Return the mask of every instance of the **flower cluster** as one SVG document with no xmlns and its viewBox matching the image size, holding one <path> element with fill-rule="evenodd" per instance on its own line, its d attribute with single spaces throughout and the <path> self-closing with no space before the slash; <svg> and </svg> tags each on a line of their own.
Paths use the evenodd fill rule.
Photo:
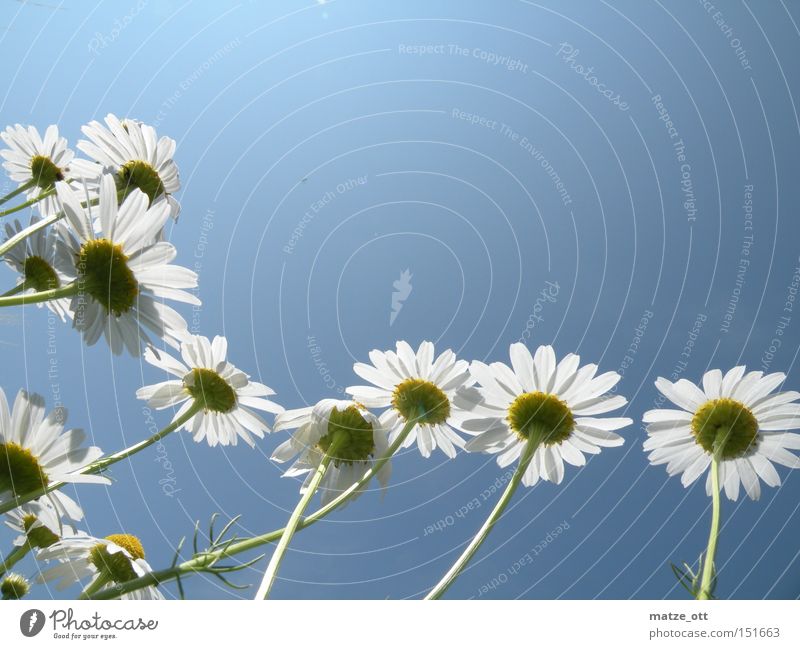
<svg viewBox="0 0 800 649">
<path fill-rule="evenodd" d="M 0 135 L 8 148 L 0 151 L 8 174 L 18 185 L 0 204 L 25 193 L 26 203 L 0 213 L 6 215 L 32 205 L 36 212 L 26 226 L 17 221 L 5 225 L 7 238 L 0 253 L 17 276 L 16 286 L 0 297 L 0 306 L 45 304 L 92 346 L 103 337 L 112 353 L 140 356 L 162 374 L 161 381 L 141 387 L 135 395 L 153 409 L 174 411 L 171 423 L 155 435 L 107 456 L 78 429 L 64 430 L 66 411 L 59 408 L 47 414 L 43 397 L 20 390 L 11 406 L 0 388 L 0 509 L 14 534 L 13 549 L 0 564 L 0 578 L 30 550 L 47 565 L 36 578 L 61 590 L 80 582 L 86 598 L 107 591 L 131 599 L 162 599 L 140 540 L 127 532 L 97 538 L 75 527 L 85 518 L 81 507 L 61 490 L 64 485 L 82 483 L 110 484 L 104 469 L 181 429 L 211 447 L 245 443 L 251 447 L 272 430 L 263 413 L 274 416 L 273 431 L 293 431 L 271 454 L 275 463 L 293 462 L 283 476 L 302 479 L 298 504 L 284 530 L 236 543 L 210 539 L 213 547 L 197 553 L 174 573 L 206 570 L 217 574 L 237 567 L 219 567 L 219 559 L 280 539 L 258 594 L 268 595 L 283 553 L 296 529 L 357 498 L 374 476 L 385 490 L 396 452 L 415 445 L 424 459 L 438 449 L 451 460 L 461 451 L 494 454 L 500 468 L 516 464 L 515 474 L 486 523 L 429 597 L 440 597 L 479 546 L 519 484 L 563 483 L 568 467 L 586 466 L 588 456 L 625 443 L 620 431 L 634 422 L 630 417 L 611 415 L 628 404 L 615 390 L 621 378 L 569 353 L 559 359 L 550 344 L 532 351 L 521 342 L 509 346 L 509 363 L 459 359 L 450 348 L 436 354 L 433 342 L 423 341 L 416 350 L 403 340 L 392 350 L 374 350 L 352 369 L 366 384 L 347 387 L 348 400 L 326 398 L 313 405 L 287 410 L 271 399 L 276 393 L 229 362 L 227 338 L 190 335 L 185 319 L 169 303 L 196 305 L 197 274 L 173 262 L 178 254 L 163 230 L 181 212 L 175 194 L 180 188 L 174 141 L 139 121 L 108 115 L 104 124 L 89 122 L 77 147 L 87 158 L 76 158 L 54 125 L 42 137 L 34 127 L 12 126 Z M 782 482 L 775 465 L 800 469 L 800 434 L 800 392 L 777 391 L 787 376 L 735 369 L 708 371 L 699 385 L 659 378 L 655 387 L 678 408 L 651 410 L 642 415 L 649 435 L 643 446 L 652 465 L 663 465 L 687 487 L 706 474 L 706 490 L 715 503 L 712 538 L 717 530 L 720 492 L 735 501 L 741 488 L 754 500 L 760 497 L 762 483 L 776 488 Z M 710 598 L 714 577 L 712 544 L 696 575 L 689 566 L 682 574 L 697 597 Z M 1 584 L 3 597 L 22 598 L 31 586 L 24 576 L 10 573 Z M 318 490 L 323 508 L 303 520 L 305 507 Z"/>
</svg>

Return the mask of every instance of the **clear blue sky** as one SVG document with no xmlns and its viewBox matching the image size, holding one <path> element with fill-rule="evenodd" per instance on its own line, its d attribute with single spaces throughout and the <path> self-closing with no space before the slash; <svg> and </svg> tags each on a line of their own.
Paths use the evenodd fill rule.
<svg viewBox="0 0 800 649">
<path fill-rule="evenodd" d="M 739 364 L 789 373 L 788 388 L 798 390 L 799 306 L 784 311 L 800 254 L 797 87 L 800 10 L 790 2 L 718 2 L 722 10 L 694 2 L 399 2 L 335 1 L 214 3 L 155 1 L 26 3 L 2 0 L 1 123 L 58 124 L 74 147 L 82 124 L 111 112 L 152 123 L 178 141 L 182 215 L 169 236 L 178 248 L 178 262 L 199 271 L 203 309 L 183 311 L 192 328 L 205 335 L 226 334 L 232 361 L 275 390 L 286 408 L 306 405 L 358 381 L 350 368 L 373 348 L 428 339 L 467 358 L 504 360 L 510 343 L 525 335 L 625 374 L 618 390 L 632 400 L 626 412 L 635 419 L 654 404 L 656 375 L 697 379 L 706 368 Z M 603 452 L 557 487 L 546 483 L 520 493 L 450 597 L 553 598 L 684 598 L 668 567 L 670 561 L 694 561 L 705 546 L 710 512 L 701 481 L 689 491 L 660 467 L 649 467 L 640 446 L 645 433 L 639 424 L 624 431 L 626 446 Z M 460 454 L 454 461 L 408 453 L 396 459 L 391 487 L 382 501 L 375 492 L 297 537 L 273 593 L 280 598 L 400 598 L 417 596 L 436 581 L 483 520 L 493 500 L 468 508 L 502 473 L 488 456 Z M 133 532 L 142 538 L 153 566 L 168 565 L 176 542 L 215 512 L 242 516 L 242 535 L 280 527 L 297 499 L 297 485 L 267 459 L 284 435 L 270 436 L 256 448 L 209 449 L 178 434 L 114 470 L 115 485 L 77 490 L 91 533 Z M 10 394 L 23 385 L 68 405 L 72 425 L 84 427 L 107 452 L 121 448 L 147 434 L 135 388 L 160 378 L 155 370 L 128 357 L 112 358 L 103 344 L 86 350 L 75 332 L 33 307 L 0 313 L 2 387 Z M 724 503 L 719 559 L 719 596 L 795 598 L 800 594 L 800 477 L 782 469 L 783 488 L 766 490 L 761 502 Z M 189 597 L 248 597 L 198 575 L 185 582 Z M 408 268 L 412 290 L 391 325 L 393 283 Z M 257 584 L 265 563 L 239 577 Z M 752 231 L 743 205 L 752 185 Z M 750 265 L 741 273 L 742 246 L 748 247 Z M 778 329 L 781 345 L 766 357 Z"/>
</svg>

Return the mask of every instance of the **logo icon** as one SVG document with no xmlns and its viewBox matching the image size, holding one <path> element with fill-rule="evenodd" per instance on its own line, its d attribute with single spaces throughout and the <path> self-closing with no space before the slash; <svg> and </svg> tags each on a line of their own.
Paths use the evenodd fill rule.
<svg viewBox="0 0 800 649">
<path fill-rule="evenodd" d="M 390 326 L 393 325 L 403 306 L 403 304 L 411 294 L 413 288 L 410 281 L 413 276 L 408 268 L 400 274 L 399 279 L 393 282 L 393 286 L 394 290 L 392 296 L 390 319 Z"/>
<path fill-rule="evenodd" d="M 20 619 L 20 629 L 23 635 L 27 637 L 33 637 L 40 633 L 44 626 L 45 622 L 45 615 L 41 610 L 35 609 L 31 609 L 24 612 Z"/>
</svg>

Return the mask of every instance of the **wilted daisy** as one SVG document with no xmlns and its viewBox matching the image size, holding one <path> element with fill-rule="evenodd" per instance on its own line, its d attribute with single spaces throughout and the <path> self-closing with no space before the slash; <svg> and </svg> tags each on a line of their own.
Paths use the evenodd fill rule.
<svg viewBox="0 0 800 649">
<path fill-rule="evenodd" d="M 580 357 L 569 353 L 558 364 L 552 346 L 539 346 L 533 358 L 525 344 L 515 343 L 510 346 L 511 367 L 499 362 L 488 365 L 475 360 L 469 369 L 480 387 L 458 396 L 456 403 L 480 416 L 463 421 L 463 429 L 477 436 L 467 442 L 466 450 L 498 454 L 497 462 L 500 467 L 508 466 L 519 458 L 531 435 L 535 434 L 540 438 L 535 453 L 521 481 L 527 486 L 534 485 L 540 478 L 559 484 L 564 476 L 564 463 L 582 467 L 585 463 L 584 453 L 597 454 L 601 448 L 623 445 L 625 439 L 613 432 L 632 423 L 630 418 L 594 417 L 623 407 L 627 402 L 623 396 L 613 396 L 607 393 L 621 378 L 615 371 L 596 376 L 597 365 L 590 364 L 579 367 Z"/>
<path fill-rule="evenodd" d="M 14 546 L 22 546 L 27 544 L 35 548 L 45 548 L 59 541 L 62 536 L 71 536 L 75 534 L 74 527 L 61 521 L 61 516 L 52 501 L 49 494 L 30 502 L 6 513 L 6 525 L 19 535 L 13 541 Z"/>
<path fill-rule="evenodd" d="M 17 280 L 17 287 L 24 283 L 24 292 L 40 292 L 64 286 L 75 280 L 74 264 L 67 263 L 56 254 L 56 241 L 62 232 L 59 222 L 52 227 L 40 229 L 15 245 L 5 255 L 5 262 L 19 274 Z M 61 298 L 38 304 L 39 308 L 44 304 L 64 321 L 72 316 L 70 309 L 71 298 Z M 19 233 L 24 228 L 18 220 L 5 225 L 7 240 Z M 37 223 L 40 219 L 33 215 L 30 225 Z"/>
<path fill-rule="evenodd" d="M 322 460 L 325 453 L 331 451 L 332 460 L 323 478 L 319 488 L 322 503 L 326 504 L 359 480 L 372 465 L 374 458 L 386 454 L 389 445 L 386 432 L 377 417 L 360 404 L 353 401 L 329 399 L 323 399 L 314 406 L 286 411 L 276 417 L 274 430 L 297 429 L 291 437 L 276 448 L 272 456 L 273 460 L 283 463 L 297 456 L 292 466 L 284 473 L 284 477 L 294 477 L 308 473 L 306 481 L 301 488 L 301 493 L 305 492 L 307 484 Z M 388 460 L 376 474 L 380 483 L 385 489 L 391 474 L 391 465 Z M 354 492 L 353 499 L 360 494 Z"/>
<path fill-rule="evenodd" d="M 693 483 L 710 467 L 713 456 L 718 455 L 719 481 L 729 499 L 737 500 L 741 483 L 749 497 L 754 500 L 760 497 L 760 480 L 772 487 L 780 486 L 781 481 L 773 463 L 792 468 L 800 468 L 800 459 L 788 450 L 800 450 L 800 435 L 784 431 L 800 428 L 800 393 L 794 391 L 774 392 L 787 377 L 782 373 L 764 374 L 760 371 L 746 372 L 744 365 L 732 369 L 724 375 L 717 369 L 704 373 L 701 388 L 684 378 L 674 383 L 659 377 L 655 384 L 660 392 L 681 409 L 657 409 L 646 412 L 643 418 L 649 434 L 644 446 L 652 465 L 666 464 L 669 476 L 681 474 L 681 481 L 686 488 Z M 712 475 L 709 471 L 706 483 L 707 494 L 712 495 Z"/>
<path fill-rule="evenodd" d="M 102 455 L 101 449 L 95 446 L 82 447 L 86 434 L 80 429 L 62 430 L 68 413 L 61 407 L 45 415 L 45 401 L 40 395 L 20 390 L 13 405 L 13 410 L 9 410 L 4 391 L 0 388 L 0 496 L 6 499 L 21 496 L 41 488 L 52 482 L 109 484 L 109 480 L 103 476 L 80 474 L 81 470 Z M 57 490 L 47 496 L 60 515 L 65 515 L 74 521 L 83 517 L 80 509 L 63 491 Z"/>
<path fill-rule="evenodd" d="M 58 127 L 54 125 L 47 127 L 43 140 L 34 126 L 24 127 L 17 124 L 8 127 L 0 136 L 9 148 L 0 152 L 5 161 L 3 165 L 12 180 L 22 185 L 28 186 L 27 195 L 29 199 L 37 198 L 42 192 L 52 190 L 56 182 L 71 179 L 70 167 L 74 154 L 67 146 L 66 139 L 59 136 Z M 57 203 L 55 197 L 51 195 L 37 204 L 41 214 L 48 216 L 57 212 Z"/>
<path fill-rule="evenodd" d="M 172 243 L 157 240 L 170 209 L 163 201 L 148 207 L 148 197 L 137 189 L 133 190 L 118 207 L 114 179 L 106 173 L 100 180 L 99 207 L 81 207 L 77 193 L 63 182 L 56 185 L 69 227 L 67 235 L 59 239 L 57 248 L 63 259 L 71 259 L 76 269 L 78 292 L 72 297 L 71 308 L 74 314 L 73 326 L 81 331 L 87 345 L 93 345 L 104 335 L 113 353 L 120 355 L 125 347 L 134 357 L 139 355 L 142 341 L 152 345 L 146 329 L 176 348 L 187 331 L 186 322 L 176 311 L 162 302 L 164 298 L 196 305 L 200 303 L 197 297 L 186 290 L 197 286 L 197 275 L 192 270 L 170 264 L 177 254 Z M 98 212 L 97 232 L 93 225 L 93 209 Z"/>
<path fill-rule="evenodd" d="M 239 437 L 252 447 L 254 443 L 251 434 L 261 438 L 270 430 L 267 424 L 253 409 L 277 414 L 284 411 L 281 406 L 265 398 L 276 393 L 267 386 L 251 380 L 249 376 L 227 361 L 227 339 L 217 335 L 211 343 L 207 337 L 192 335 L 183 341 L 180 348 L 183 362 L 163 352 L 156 353 L 149 349 L 145 351 L 145 360 L 177 378 L 141 388 L 137 392 L 138 398 L 147 400 L 150 406 L 157 409 L 171 408 L 183 402 L 172 421 L 177 421 L 194 407 L 201 407 L 181 428 L 193 434 L 194 441 L 199 442 L 205 439 L 210 446 L 236 444 Z"/>
<path fill-rule="evenodd" d="M 434 361 L 434 345 L 430 342 L 423 342 L 415 353 L 407 342 L 399 340 L 396 344 L 397 352 L 373 350 L 368 354 L 372 364 L 356 363 L 353 371 L 373 386 L 350 386 L 346 390 L 355 400 L 369 408 L 390 408 L 381 417 L 381 423 L 390 433 L 390 443 L 395 440 L 408 420 L 415 419 L 418 423 L 413 428 L 403 443 L 404 448 L 416 442 L 421 453 L 426 459 L 437 446 L 449 457 L 455 457 L 457 448 L 463 448 L 464 441 L 451 427 L 463 414 L 452 402 L 458 391 L 474 383 L 470 375 L 468 362 L 457 359 L 452 350 L 445 350 Z"/>
<path fill-rule="evenodd" d="M 151 568 L 145 560 L 145 554 L 141 541 L 135 536 L 128 534 L 113 534 L 104 538 L 97 538 L 84 534 L 79 534 L 64 539 L 38 552 L 37 559 L 58 563 L 41 572 L 38 579 L 39 583 L 54 581 L 56 590 L 60 591 L 88 579 L 92 580 L 87 588 L 98 589 L 132 580 L 152 572 Z M 160 600 L 165 598 L 155 586 L 149 586 L 123 595 L 119 599 L 130 600 Z"/>
<path fill-rule="evenodd" d="M 176 218 L 181 208 L 172 195 L 180 189 L 178 169 L 173 159 L 176 146 L 174 139 L 164 136 L 158 137 L 153 127 L 131 119 L 121 120 L 111 113 L 105 117 L 106 127 L 95 120 L 82 127 L 82 131 L 89 140 L 80 140 L 77 147 L 97 162 L 88 164 L 84 161 L 76 161 L 76 169 L 87 178 L 99 176 L 101 171 L 111 171 L 114 175 L 117 189 L 124 192 L 136 187 L 146 194 L 151 204 L 162 198 L 169 203 L 171 214 Z"/>
</svg>

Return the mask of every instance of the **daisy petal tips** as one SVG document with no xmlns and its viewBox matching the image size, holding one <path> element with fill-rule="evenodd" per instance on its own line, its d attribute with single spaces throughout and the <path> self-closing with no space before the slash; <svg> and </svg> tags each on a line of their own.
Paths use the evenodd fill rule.
<svg viewBox="0 0 800 649">
<path fill-rule="evenodd" d="M 540 478 L 558 484 L 564 479 L 565 464 L 580 466 L 586 464 L 585 454 L 598 454 L 603 447 L 621 446 L 625 441 L 616 431 L 632 423 L 631 419 L 623 417 L 598 417 L 624 406 L 627 402 L 623 396 L 608 394 L 621 378 L 615 371 L 597 375 L 597 366 L 593 364 L 581 366 L 578 355 L 568 354 L 558 363 L 552 346 L 540 346 L 533 357 L 525 344 L 515 343 L 510 346 L 511 367 L 497 361 L 489 365 L 475 360 L 469 369 L 478 384 L 477 389 L 464 394 L 458 399 L 466 409 L 480 416 L 464 420 L 462 429 L 475 436 L 466 443 L 466 451 L 497 454 L 497 464 L 503 468 L 518 460 L 534 430 L 540 431 L 541 439 L 522 479 L 524 485 L 532 487 Z"/>
<path fill-rule="evenodd" d="M 792 391 L 775 392 L 787 377 L 782 373 L 764 374 L 760 371 L 746 372 L 745 366 L 738 366 L 724 374 L 717 368 L 704 374 L 701 387 L 683 379 L 674 383 L 660 377 L 655 386 L 678 409 L 657 409 L 646 412 L 643 418 L 647 426 L 648 438 L 643 444 L 652 465 L 665 465 L 669 476 L 681 474 L 681 483 L 687 488 L 706 472 L 706 492 L 712 496 L 712 474 L 709 470 L 716 453 L 719 469 L 719 483 L 729 500 L 737 500 L 741 485 L 751 499 L 757 500 L 761 493 L 761 482 L 772 487 L 780 486 L 781 479 L 774 465 L 778 464 L 791 468 L 800 468 L 800 458 L 789 451 L 800 450 L 800 435 L 786 431 L 800 428 L 800 393 Z"/>
<path fill-rule="evenodd" d="M 173 422 L 182 418 L 194 408 L 198 411 L 180 427 L 193 434 L 194 442 L 205 441 L 211 446 L 236 444 L 239 437 L 252 447 L 256 444 L 252 436 L 261 438 L 270 430 L 267 424 L 254 410 L 278 414 L 285 409 L 266 398 L 275 394 L 268 386 L 251 380 L 249 376 L 227 361 L 227 339 L 217 335 L 212 342 L 206 337 L 194 335 L 187 338 L 181 345 L 181 361 L 161 351 L 157 354 L 151 349 L 145 350 L 145 360 L 175 378 L 139 389 L 136 395 L 157 410 L 183 405 L 176 412 Z"/>
<path fill-rule="evenodd" d="M 453 429 L 466 413 L 454 402 L 455 396 L 474 383 L 467 361 L 457 360 L 455 354 L 449 349 L 434 358 L 434 344 L 424 341 L 415 352 L 405 340 L 396 343 L 396 352 L 374 350 L 368 355 L 372 364 L 356 363 L 353 368 L 356 374 L 373 385 L 350 386 L 345 391 L 368 408 L 389 408 L 380 416 L 381 424 L 390 431 L 390 442 L 395 440 L 407 422 L 413 419 L 417 422 L 402 444 L 404 448 L 416 442 L 422 456 L 428 458 L 437 446 L 450 458 L 455 457 L 458 448 L 463 448 L 465 442 Z"/>
</svg>

